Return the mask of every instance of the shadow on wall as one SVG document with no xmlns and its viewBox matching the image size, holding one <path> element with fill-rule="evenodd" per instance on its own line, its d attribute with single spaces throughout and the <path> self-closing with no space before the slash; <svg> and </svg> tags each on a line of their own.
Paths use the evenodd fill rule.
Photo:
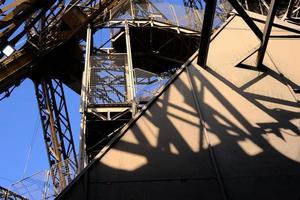
<svg viewBox="0 0 300 200">
<path fill-rule="evenodd" d="M 194 64 L 186 68 L 180 75 L 132 126 L 111 149 L 90 167 L 85 175 L 87 183 L 84 188 L 84 178 L 77 185 L 77 192 L 70 190 L 64 194 L 63 199 L 73 199 L 75 195 L 81 193 L 85 199 L 124 199 L 128 200 L 155 199 L 272 199 L 299 199 L 300 167 L 299 104 L 279 74 L 268 71 L 263 75 L 258 72 L 256 77 L 241 86 L 237 86 L 226 77 L 211 69 L 205 70 Z"/>
</svg>

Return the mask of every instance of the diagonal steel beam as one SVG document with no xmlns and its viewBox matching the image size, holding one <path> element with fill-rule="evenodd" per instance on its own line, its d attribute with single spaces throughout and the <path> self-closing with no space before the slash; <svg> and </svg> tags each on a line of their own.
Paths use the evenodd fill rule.
<svg viewBox="0 0 300 200">
<path fill-rule="evenodd" d="M 276 13 L 278 6 L 278 0 L 272 0 L 271 3 L 267 19 L 264 29 L 262 41 L 260 48 L 258 52 L 257 63 L 257 67 L 261 67 L 262 65 L 265 54 L 269 40 L 273 24 Z"/>
<path fill-rule="evenodd" d="M 237 0 L 228 0 L 233 7 L 243 19 L 254 33 L 261 41 L 263 37 L 263 33 L 261 31 L 250 17 L 244 9 Z"/>
<path fill-rule="evenodd" d="M 293 9 L 295 2 L 295 0 L 290 0 L 287 11 L 284 16 L 283 18 L 285 21 L 286 17 L 287 19 L 291 18 L 291 17 L 293 13 Z"/>
<path fill-rule="evenodd" d="M 210 39 L 211 34 L 213 25 L 214 17 L 216 8 L 217 0 L 211 0 L 206 2 L 204 18 L 201 33 L 201 37 L 199 49 L 198 59 L 197 64 L 204 67 L 206 66 L 207 59 L 209 47 Z"/>
</svg>

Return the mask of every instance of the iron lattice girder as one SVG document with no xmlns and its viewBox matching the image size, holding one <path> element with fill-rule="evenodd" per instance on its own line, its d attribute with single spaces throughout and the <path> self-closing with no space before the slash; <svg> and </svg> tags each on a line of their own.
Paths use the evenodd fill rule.
<svg viewBox="0 0 300 200">
<path fill-rule="evenodd" d="M 207 1 L 205 8 L 205 11 L 203 23 L 202 28 L 202 33 L 199 48 L 199 52 L 198 59 L 197 63 L 201 66 L 205 67 L 207 59 L 211 34 L 214 18 L 214 16 L 217 4 L 217 0 Z M 254 22 L 247 13 L 237 0 L 228 0 L 229 2 L 232 6 L 243 19 L 253 32 L 263 43 L 263 44 L 268 42 L 267 41 L 263 42 L 263 39 L 268 39 L 268 37 L 265 38 L 265 36 Z"/>
<path fill-rule="evenodd" d="M 28 200 L 28 199 L 5 188 L 0 186 L 0 199 L 3 200 Z"/>
<path fill-rule="evenodd" d="M 8 44 L 13 45 L 20 41 L 27 34 L 26 38 L 28 39 L 25 45 L 19 50 L 15 51 L 13 55 L 0 62 L 6 67 L 0 66 L 2 72 L 0 74 L 0 93 L 16 84 L 19 80 L 29 76 L 28 72 L 30 69 L 37 68 L 37 66 L 44 56 L 51 52 L 56 48 L 64 44 L 72 38 L 76 37 L 79 32 L 91 21 L 95 20 L 97 18 L 98 21 L 104 21 L 106 15 L 99 15 L 105 10 L 109 10 L 119 1 L 115 0 L 78 0 L 76 4 L 72 1 L 56 0 L 54 4 L 49 9 L 45 8 L 37 10 L 35 17 L 29 18 L 33 15 L 25 16 L 19 20 L 25 21 L 17 26 L 16 26 L 20 32 L 11 32 L 13 35 L 6 33 L 7 38 L 11 38 Z M 69 31 L 61 31 L 61 24 L 64 24 L 66 18 L 71 19 L 70 22 L 72 26 Z M 4 41 L 0 41 L 0 47 L 5 47 L 8 43 Z M 65 3 L 65 7 L 60 7 L 62 1 Z M 64 37 L 57 37 L 63 33 Z M 0 40 L 2 40 L 1 37 L 1 31 L 0 34 Z M 72 14 L 76 12 L 76 16 Z M 85 5 L 91 5 L 92 7 L 87 6 Z M 79 18 L 74 18 L 78 16 L 79 14 Z"/>
<path fill-rule="evenodd" d="M 73 138 L 64 94 L 63 85 L 60 81 L 52 79 L 42 79 L 35 82 L 35 87 L 38 104 L 44 136 L 49 161 L 51 169 L 51 174 L 54 187 L 56 194 L 62 191 L 65 186 L 72 181 L 71 171 L 76 171 L 78 166 Z M 67 160 L 69 162 L 61 162 Z"/>
</svg>

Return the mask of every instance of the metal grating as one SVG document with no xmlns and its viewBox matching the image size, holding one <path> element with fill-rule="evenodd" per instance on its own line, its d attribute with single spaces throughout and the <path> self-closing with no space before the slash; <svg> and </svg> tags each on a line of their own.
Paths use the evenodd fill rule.
<svg viewBox="0 0 300 200">
<path fill-rule="evenodd" d="M 103 106 L 124 104 L 128 104 L 126 86 L 126 79 L 125 68 L 127 64 L 127 54 L 102 54 L 100 55 L 95 55 L 91 57 L 91 67 L 89 87 L 89 104 L 92 105 Z M 164 85 L 171 75 L 159 75 L 142 69 L 136 68 L 134 70 L 136 92 L 135 97 L 136 102 L 143 103 L 150 100 L 156 93 L 159 88 Z"/>
<path fill-rule="evenodd" d="M 100 55 L 91 56 L 91 69 L 90 76 L 89 91 L 88 95 L 89 99 L 89 103 L 93 105 L 114 104 L 120 104 L 127 103 L 126 94 L 127 93 L 126 88 L 125 65 L 127 65 L 127 54 L 102 54 Z"/>
</svg>

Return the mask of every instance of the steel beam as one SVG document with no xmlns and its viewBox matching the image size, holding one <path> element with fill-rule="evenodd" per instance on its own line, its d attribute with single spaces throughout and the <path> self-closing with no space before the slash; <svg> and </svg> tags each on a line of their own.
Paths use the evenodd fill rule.
<svg viewBox="0 0 300 200">
<path fill-rule="evenodd" d="M 290 0 L 287 10 L 283 18 L 283 20 L 290 19 L 293 13 L 294 3 L 295 5 L 296 0 Z"/>
<path fill-rule="evenodd" d="M 127 60 L 127 64 L 125 67 L 126 74 L 127 98 L 127 102 L 131 103 L 132 107 L 132 115 L 134 116 L 137 111 L 136 112 L 137 107 L 135 99 L 136 92 L 135 89 L 135 81 L 134 81 L 132 56 L 131 45 L 130 37 L 129 28 L 127 21 L 125 23 L 125 34 L 126 42 Z"/>
<path fill-rule="evenodd" d="M 243 19 L 254 33 L 261 41 L 263 37 L 263 35 L 261 31 L 249 16 L 247 13 L 237 0 L 228 0 L 233 7 Z"/>
<path fill-rule="evenodd" d="M 211 34 L 213 25 L 214 17 L 216 8 L 217 0 L 211 0 L 206 2 L 204 18 L 203 22 L 202 29 L 200 44 L 199 48 L 198 61 L 197 60 L 198 65 L 205 67 L 206 65 L 209 47 L 210 39 Z"/>
<path fill-rule="evenodd" d="M 86 116 L 88 101 L 88 96 L 89 90 L 88 86 L 89 86 L 90 67 L 91 63 L 90 60 L 92 44 L 92 29 L 90 24 L 88 24 L 87 29 L 86 42 L 85 63 L 85 67 L 82 78 L 81 97 L 81 101 L 80 110 L 81 114 L 80 137 L 80 144 L 79 161 L 80 159 L 79 166 L 79 171 L 80 171 L 85 167 L 87 166 L 88 161 L 86 151 Z"/>
<path fill-rule="evenodd" d="M 28 199 L 5 188 L 0 186 L 0 199 L 3 200 L 28 200 Z"/>
<path fill-rule="evenodd" d="M 17 87 L 21 85 L 20 84 L 25 80 L 23 79 L 21 80 L 17 83 L 11 87 L 7 89 L 2 92 L 0 92 L 0 101 L 1 101 L 6 98 L 8 98 Z"/>
<path fill-rule="evenodd" d="M 271 3 L 267 19 L 264 29 L 264 31 L 262 41 L 260 48 L 258 52 L 257 63 L 257 67 L 262 67 L 262 65 L 265 54 L 269 40 L 273 24 L 277 9 L 279 0 L 272 0 Z"/>
<path fill-rule="evenodd" d="M 57 80 L 52 80 L 43 78 L 43 79 L 35 81 L 35 88 L 39 111 L 43 130 L 44 134 L 44 138 L 48 155 L 49 164 L 50 164 L 52 180 L 54 188 L 55 193 L 58 194 L 72 181 L 71 172 L 76 171 L 78 166 L 73 138 L 64 94 L 63 86 L 61 82 Z"/>
</svg>

